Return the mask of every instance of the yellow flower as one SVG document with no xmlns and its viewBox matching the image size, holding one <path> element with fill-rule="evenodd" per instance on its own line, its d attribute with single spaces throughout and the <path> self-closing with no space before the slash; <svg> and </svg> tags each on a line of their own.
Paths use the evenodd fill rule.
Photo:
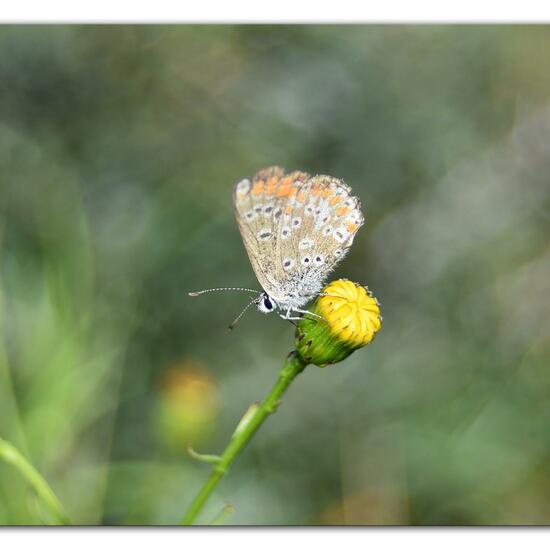
<svg viewBox="0 0 550 550">
<path fill-rule="evenodd" d="M 298 323 L 296 333 L 296 348 L 305 361 L 323 367 L 341 361 L 355 350 L 366 345 L 372 341 L 381 327 L 382 321 L 379 304 L 367 288 L 358 284 L 345 279 L 340 279 L 332 282 L 326 286 L 314 305 L 312 312 L 315 316 L 306 316 Z"/>
<path fill-rule="evenodd" d="M 369 290 L 365 287 L 345 279 L 341 279 L 330 283 L 323 291 L 324 296 L 320 297 L 316 306 L 317 313 L 326 319 L 333 333 L 342 339 L 358 347 L 363 346 L 371 342 L 381 327 L 382 321 L 379 303 Z"/>
</svg>

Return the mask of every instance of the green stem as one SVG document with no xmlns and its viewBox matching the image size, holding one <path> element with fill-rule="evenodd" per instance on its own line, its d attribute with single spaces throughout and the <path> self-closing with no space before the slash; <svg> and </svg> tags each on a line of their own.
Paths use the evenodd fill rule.
<svg viewBox="0 0 550 550">
<path fill-rule="evenodd" d="M 0 438 L 0 459 L 4 460 L 5 462 L 14 466 L 34 489 L 41 499 L 49 508 L 56 520 L 56 523 L 64 525 L 71 524 L 60 502 L 46 481 L 42 476 L 19 451 L 17 448 L 10 443 Z"/>
<path fill-rule="evenodd" d="M 181 525 L 192 525 L 200 513 L 216 486 L 226 473 L 237 456 L 241 453 L 268 416 L 276 411 L 282 396 L 296 376 L 303 371 L 307 364 L 297 352 L 292 352 L 287 358 L 284 366 L 279 375 L 279 379 L 263 402 L 250 409 L 245 416 L 245 420 L 240 423 L 231 440 L 221 456 L 219 461 L 214 465 L 210 476 L 188 509 Z"/>
</svg>

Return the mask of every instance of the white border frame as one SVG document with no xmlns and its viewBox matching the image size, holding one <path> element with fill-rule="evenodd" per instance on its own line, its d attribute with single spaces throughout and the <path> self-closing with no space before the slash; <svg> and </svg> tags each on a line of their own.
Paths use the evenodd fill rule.
<svg viewBox="0 0 550 550">
<path fill-rule="evenodd" d="M 17 23 L 62 23 L 261 23 L 271 22 L 280 23 L 503 23 L 538 23 L 550 21 L 550 3 L 543 0 L 524 0 L 517 2 L 463 0 L 459 2 L 444 2 L 432 0 L 385 0 L 381 1 L 341 0 L 329 2 L 296 0 L 273 0 L 265 2 L 246 0 L 186 0 L 156 0 L 152 2 L 140 2 L 125 0 L 96 0 L 92 2 L 79 2 L 64 0 L 19 0 L 11 3 L 5 0 L 0 11 L 0 22 Z"/>
</svg>

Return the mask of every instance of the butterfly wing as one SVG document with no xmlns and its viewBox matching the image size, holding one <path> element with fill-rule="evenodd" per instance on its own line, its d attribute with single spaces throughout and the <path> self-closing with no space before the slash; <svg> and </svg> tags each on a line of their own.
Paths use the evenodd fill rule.
<svg viewBox="0 0 550 550">
<path fill-rule="evenodd" d="M 330 176 L 320 175 L 312 177 L 298 186 L 298 191 L 285 205 L 277 242 L 277 262 L 284 270 L 288 284 L 283 287 L 285 293 L 294 295 L 290 301 L 294 307 L 299 307 L 319 293 L 327 276 L 345 256 L 353 242 L 355 235 L 364 222 L 359 199 L 351 194 L 351 188 L 341 180 Z"/>
<path fill-rule="evenodd" d="M 277 260 L 277 253 L 280 227 L 286 203 L 290 195 L 297 194 L 297 182 L 302 181 L 306 182 L 310 175 L 300 172 L 295 172 L 285 176 L 283 168 L 273 166 L 262 170 L 255 175 L 252 180 L 244 179 L 235 186 L 233 197 L 236 217 L 244 245 L 257 278 L 264 290 L 277 301 L 284 299 L 281 289 L 281 279 L 285 274 Z"/>
<path fill-rule="evenodd" d="M 238 223 L 245 247 L 258 280 L 266 292 L 281 304 L 299 307 L 319 292 L 323 282 L 331 271 L 347 252 L 357 231 L 364 221 L 359 200 L 351 195 L 351 189 L 339 179 L 328 176 L 311 177 L 306 173 L 297 171 L 286 175 L 281 167 L 271 167 L 258 172 L 252 180 L 244 179 L 236 185 L 233 198 Z"/>
</svg>

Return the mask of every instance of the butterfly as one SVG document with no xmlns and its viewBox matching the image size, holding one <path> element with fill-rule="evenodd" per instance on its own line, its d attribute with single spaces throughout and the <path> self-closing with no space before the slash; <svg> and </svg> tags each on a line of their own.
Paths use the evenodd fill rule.
<svg viewBox="0 0 550 550">
<path fill-rule="evenodd" d="M 275 166 L 260 170 L 252 179 L 244 178 L 234 186 L 233 201 L 236 218 L 245 248 L 258 281 L 264 292 L 241 288 L 211 289 L 190 294 L 195 296 L 207 292 L 222 290 L 242 290 L 259 294 L 243 311 L 232 324 L 231 328 L 252 304 L 256 304 L 259 311 L 266 313 L 277 312 L 285 320 L 300 320 L 298 315 L 311 313 L 302 308 L 320 293 L 329 274 L 349 251 L 358 229 L 365 223 L 359 199 L 351 194 L 351 188 L 338 178 L 325 175 L 311 176 L 306 172 L 296 171 L 286 174 L 281 167 Z"/>
</svg>

